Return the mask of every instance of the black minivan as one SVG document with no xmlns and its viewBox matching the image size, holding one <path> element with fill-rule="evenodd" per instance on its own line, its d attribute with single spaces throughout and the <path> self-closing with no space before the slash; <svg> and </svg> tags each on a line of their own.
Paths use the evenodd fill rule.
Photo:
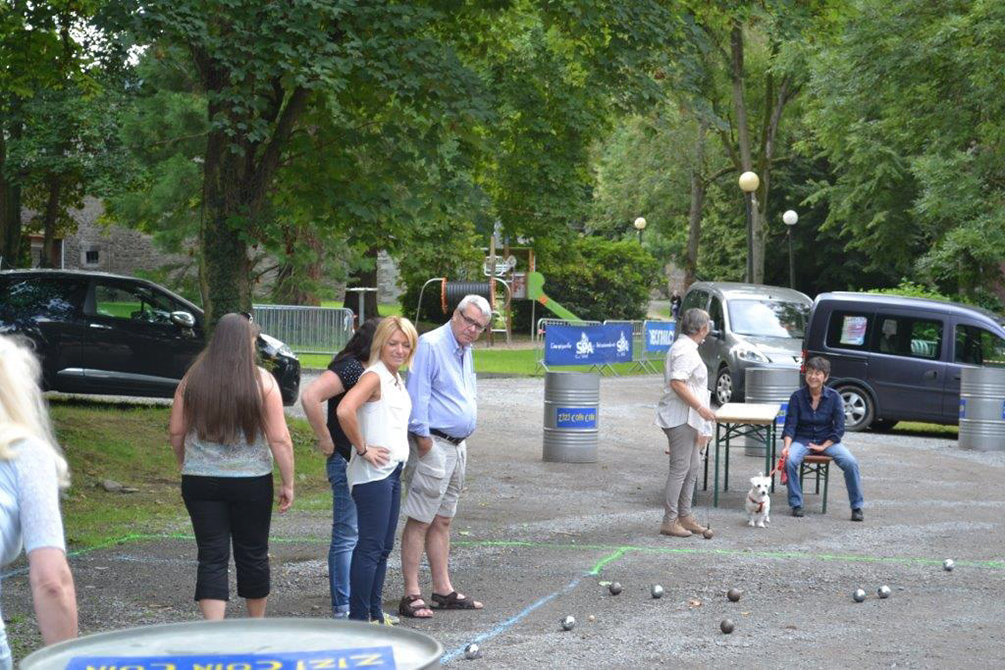
<svg viewBox="0 0 1005 670">
<path fill-rule="evenodd" d="M 990 311 L 957 303 L 880 294 L 833 292 L 821 294 L 815 299 L 804 341 L 804 357 L 823 356 L 831 362 L 832 370 L 828 384 L 840 392 L 845 403 L 846 429 L 853 431 L 889 427 L 901 419 L 944 424 L 958 424 L 961 370 L 966 366 L 1005 365 L 1005 318 Z"/>
<path fill-rule="evenodd" d="M 0 272 L 0 334 L 19 334 L 31 339 L 42 361 L 45 389 L 71 393 L 171 397 L 192 361 L 205 345 L 202 310 L 194 304 L 156 284 L 147 280 L 101 273 L 55 270 L 17 270 Z M 262 364 L 277 378 L 285 405 L 291 405 L 298 398 L 301 366 L 295 354 L 280 341 L 262 333 L 257 342 Z"/>
</svg>

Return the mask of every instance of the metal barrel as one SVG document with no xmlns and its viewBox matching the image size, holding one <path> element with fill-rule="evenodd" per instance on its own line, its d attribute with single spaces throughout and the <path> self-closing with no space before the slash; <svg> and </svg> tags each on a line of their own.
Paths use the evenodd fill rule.
<svg viewBox="0 0 1005 670">
<path fill-rule="evenodd" d="M 547 372 L 545 378 L 543 460 L 549 462 L 578 463 L 592 463 L 598 461 L 599 413 L 599 389 L 600 375 L 596 373 L 566 372 Z"/>
<path fill-rule="evenodd" d="M 961 382 L 958 444 L 960 448 L 981 451 L 1005 451 L 1005 368 L 985 367 L 969 368 L 962 368 Z"/>
<path fill-rule="evenodd" d="M 366 666 L 421 669 L 438 667 L 444 649 L 439 642 L 424 634 L 401 627 L 374 626 L 365 623 L 333 620 L 268 618 L 264 619 L 237 619 L 214 622 L 203 621 L 145 626 L 97 634 L 62 642 L 37 651 L 20 661 L 21 670 L 63 670 L 67 668 L 134 668 L 138 670 L 162 670 L 170 665 L 178 670 L 195 670 L 199 668 L 234 668 L 252 670 L 260 668 L 353 668 Z"/>
<path fill-rule="evenodd" d="M 781 403 L 781 410 L 776 420 L 777 432 L 779 436 L 784 422 L 790 395 L 800 387 L 799 369 L 790 367 L 747 367 L 745 374 L 745 403 Z M 756 438 L 744 437 L 745 455 L 765 458 L 765 447 L 764 442 Z"/>
</svg>

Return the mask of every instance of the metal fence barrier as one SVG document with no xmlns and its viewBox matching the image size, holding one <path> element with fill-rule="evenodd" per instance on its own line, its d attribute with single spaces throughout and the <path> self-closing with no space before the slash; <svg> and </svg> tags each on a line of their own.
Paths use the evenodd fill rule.
<svg viewBox="0 0 1005 670">
<path fill-rule="evenodd" d="M 282 341 L 298 353 L 321 354 L 333 354 L 343 348 L 353 334 L 353 313 L 351 309 L 304 306 L 276 305 L 253 305 L 253 316 L 263 332 Z"/>
</svg>

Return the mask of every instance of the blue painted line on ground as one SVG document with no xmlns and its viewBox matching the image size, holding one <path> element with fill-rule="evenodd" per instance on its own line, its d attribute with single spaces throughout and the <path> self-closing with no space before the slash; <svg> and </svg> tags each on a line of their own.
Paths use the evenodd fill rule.
<svg viewBox="0 0 1005 670">
<path fill-rule="evenodd" d="M 535 610 L 554 599 L 574 589 L 589 574 L 585 574 L 575 579 L 562 589 L 540 599 L 524 609 L 519 613 L 490 630 L 475 637 L 468 642 L 446 653 L 441 659 L 441 664 L 448 663 L 463 655 L 467 645 L 473 643 L 479 644 L 503 633 L 518 623 Z"/>
</svg>

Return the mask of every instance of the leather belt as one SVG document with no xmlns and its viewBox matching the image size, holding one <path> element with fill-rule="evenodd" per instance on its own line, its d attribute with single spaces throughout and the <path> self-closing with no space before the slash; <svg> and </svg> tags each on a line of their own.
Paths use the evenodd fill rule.
<svg viewBox="0 0 1005 670">
<path fill-rule="evenodd" d="M 456 446 L 459 446 L 467 437 L 458 438 L 449 435 L 444 432 L 437 429 L 430 429 L 430 434 L 445 440 L 451 443 Z"/>
</svg>

